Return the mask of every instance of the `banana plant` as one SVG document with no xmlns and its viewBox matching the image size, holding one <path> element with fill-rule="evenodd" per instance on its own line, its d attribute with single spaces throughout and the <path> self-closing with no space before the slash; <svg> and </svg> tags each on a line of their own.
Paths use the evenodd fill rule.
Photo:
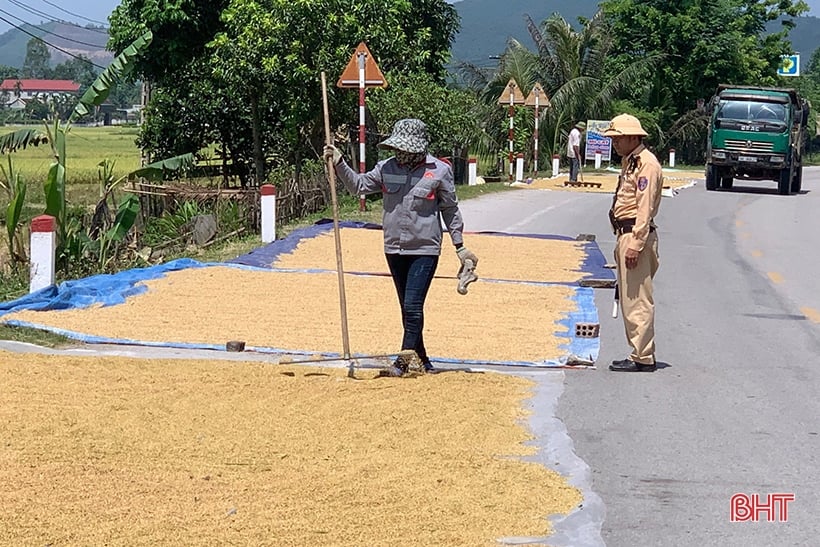
<svg viewBox="0 0 820 547">
<path fill-rule="evenodd" d="M 153 40 L 153 33 L 149 30 L 129 45 L 97 78 L 80 99 L 65 125 L 55 119 L 53 128 L 47 128 L 55 159 L 49 170 L 45 185 L 46 205 L 46 214 L 56 217 L 59 233 L 59 241 L 63 244 L 67 239 L 66 202 L 65 196 L 66 174 L 66 136 L 74 121 L 90 113 L 107 99 L 113 86 L 121 79 L 132 72 L 135 62 L 147 49 Z"/>
<path fill-rule="evenodd" d="M 11 156 L 8 156 L 8 171 L 4 166 L 0 165 L 0 170 L 2 170 L 3 177 L 0 181 L 0 186 L 7 192 L 9 200 L 6 217 L 6 224 L 8 239 L 8 246 L 13 265 L 26 260 L 24 246 L 19 237 L 18 227 L 26 195 L 27 187 L 25 182 L 20 173 L 15 170 Z"/>
<path fill-rule="evenodd" d="M 98 266 L 101 272 L 107 268 L 110 259 L 116 256 L 116 246 L 125 241 L 127 235 L 135 223 L 139 210 L 139 200 L 137 196 L 133 194 L 128 194 L 124 200 L 120 203 L 113 225 L 105 232 L 101 232 L 97 240 L 97 250 Z"/>
</svg>

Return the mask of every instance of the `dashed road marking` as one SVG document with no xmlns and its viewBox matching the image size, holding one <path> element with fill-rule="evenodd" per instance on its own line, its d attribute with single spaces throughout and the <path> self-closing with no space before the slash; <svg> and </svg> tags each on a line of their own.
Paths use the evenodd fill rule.
<svg viewBox="0 0 820 547">
<path fill-rule="evenodd" d="M 773 282 L 778 284 L 783 283 L 784 279 L 782 275 L 776 272 L 768 272 L 767 275 L 770 279 Z"/>
<path fill-rule="evenodd" d="M 806 307 L 799 309 L 808 319 L 815 323 L 820 323 L 820 311 L 812 308 Z"/>
</svg>

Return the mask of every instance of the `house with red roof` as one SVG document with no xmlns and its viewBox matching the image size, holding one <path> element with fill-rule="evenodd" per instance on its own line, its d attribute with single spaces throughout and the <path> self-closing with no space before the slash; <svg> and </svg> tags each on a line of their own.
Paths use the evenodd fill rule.
<svg viewBox="0 0 820 547">
<path fill-rule="evenodd" d="M 78 95 L 80 88 L 80 84 L 69 80 L 20 79 L 5 79 L 0 86 L 0 104 L 7 108 L 24 109 L 27 101 L 35 97 L 45 99 L 64 94 Z"/>
</svg>

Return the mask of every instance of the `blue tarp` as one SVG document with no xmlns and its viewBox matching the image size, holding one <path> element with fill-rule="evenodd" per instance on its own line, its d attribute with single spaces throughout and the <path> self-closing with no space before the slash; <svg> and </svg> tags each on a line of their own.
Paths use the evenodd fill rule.
<svg viewBox="0 0 820 547">
<path fill-rule="evenodd" d="M 237 264 L 263 268 L 270 268 L 280 255 L 292 253 L 302 240 L 312 238 L 333 229 L 333 219 L 322 219 L 313 225 L 293 232 L 284 238 L 273 242 L 227 262 L 231 264 Z M 339 221 L 340 228 L 359 228 L 381 230 L 382 226 L 377 224 L 351 221 Z"/>
<path fill-rule="evenodd" d="M 97 304 L 108 306 L 124 303 L 127 297 L 145 292 L 148 288 L 139 282 L 162 277 L 168 272 L 190 268 L 211 266 L 191 259 L 179 259 L 159 265 L 122 271 L 115 274 L 102 274 L 75 280 L 67 281 L 57 286 L 52 286 L 11 301 L 0 303 L 0 316 L 10 313 L 25 310 L 62 310 L 88 307 Z"/>
</svg>

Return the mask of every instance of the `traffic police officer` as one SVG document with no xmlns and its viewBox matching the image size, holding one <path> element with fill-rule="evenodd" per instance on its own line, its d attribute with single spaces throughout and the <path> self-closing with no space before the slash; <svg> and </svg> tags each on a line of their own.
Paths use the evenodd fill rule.
<svg viewBox="0 0 820 547">
<path fill-rule="evenodd" d="M 658 240 L 654 218 L 658 212 L 662 188 L 662 170 L 658 159 L 643 145 L 643 139 L 647 134 L 636 117 L 626 114 L 621 114 L 612 119 L 608 128 L 603 134 L 612 138 L 613 146 L 622 159 L 622 168 L 609 217 L 616 237 L 615 256 L 621 310 L 628 342 L 633 351 L 627 359 L 613 361 L 609 370 L 631 372 L 650 372 L 656 369 L 655 351 L 653 278 L 658 268 Z"/>
</svg>

